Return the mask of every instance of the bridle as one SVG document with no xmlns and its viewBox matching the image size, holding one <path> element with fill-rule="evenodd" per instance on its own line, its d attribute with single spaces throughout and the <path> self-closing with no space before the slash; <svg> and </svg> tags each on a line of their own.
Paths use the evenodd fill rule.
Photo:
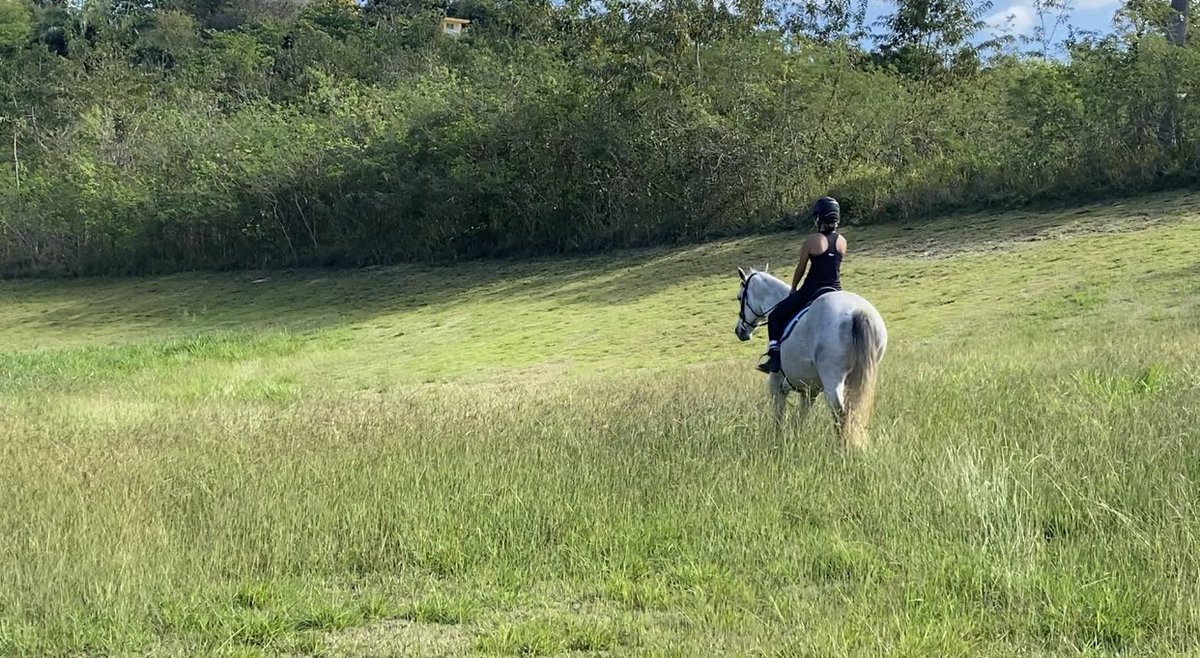
<svg viewBox="0 0 1200 658">
<path fill-rule="evenodd" d="M 761 313 L 755 311 L 749 306 L 748 299 L 748 291 L 751 280 L 761 272 L 755 271 L 746 277 L 742 284 L 742 292 L 740 298 L 739 321 L 751 331 L 754 331 L 765 323 L 768 315 L 778 304 L 775 305 Z M 748 310 L 756 315 L 752 322 L 747 322 L 745 318 L 745 312 Z"/>
</svg>

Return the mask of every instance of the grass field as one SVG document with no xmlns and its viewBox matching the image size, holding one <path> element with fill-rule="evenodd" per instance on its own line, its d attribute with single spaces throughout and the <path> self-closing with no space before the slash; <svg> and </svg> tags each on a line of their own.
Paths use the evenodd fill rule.
<svg viewBox="0 0 1200 658">
<path fill-rule="evenodd" d="M 823 406 L 782 433 L 772 432 L 763 377 L 752 369 L 763 345 L 735 340 L 737 265 L 788 269 L 800 236 L 787 235 L 566 260 L 359 271 L 192 275 L 148 279 L 0 282 L 0 653 L 5 655 L 660 656 L 1200 656 L 1200 194 L 1176 194 L 1062 212 L 951 217 L 925 225 L 854 228 L 843 279 L 880 308 L 890 332 L 869 450 L 842 457 Z"/>
</svg>

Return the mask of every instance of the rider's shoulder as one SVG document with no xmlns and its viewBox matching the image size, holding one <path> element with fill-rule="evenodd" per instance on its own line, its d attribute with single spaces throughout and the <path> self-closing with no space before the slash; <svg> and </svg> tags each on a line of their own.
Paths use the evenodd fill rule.
<svg viewBox="0 0 1200 658">
<path fill-rule="evenodd" d="M 830 236 L 819 232 L 808 235 L 804 243 L 804 247 L 809 251 L 816 253 L 821 253 L 829 248 Z M 845 236 L 840 233 L 837 233 L 837 244 L 848 244 Z"/>
</svg>

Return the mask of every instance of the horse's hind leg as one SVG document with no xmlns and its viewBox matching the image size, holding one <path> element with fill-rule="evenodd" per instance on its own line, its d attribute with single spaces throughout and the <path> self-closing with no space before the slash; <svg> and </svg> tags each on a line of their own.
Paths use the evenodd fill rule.
<svg viewBox="0 0 1200 658">
<path fill-rule="evenodd" d="M 799 403 L 800 413 L 799 417 L 801 420 L 805 418 L 811 410 L 812 406 L 820 392 L 819 387 L 814 387 L 810 385 L 804 385 L 797 389 L 797 395 L 799 399 Z"/>
<path fill-rule="evenodd" d="M 824 392 L 832 413 L 836 430 L 843 449 L 849 447 L 851 440 L 849 433 L 849 426 L 847 420 L 845 380 L 824 385 Z"/>
</svg>

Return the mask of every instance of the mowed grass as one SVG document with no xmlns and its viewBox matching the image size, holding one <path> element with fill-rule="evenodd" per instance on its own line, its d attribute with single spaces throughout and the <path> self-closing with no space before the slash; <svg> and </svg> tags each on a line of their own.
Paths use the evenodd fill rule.
<svg viewBox="0 0 1200 658">
<path fill-rule="evenodd" d="M 734 339 L 738 265 L 788 265 L 801 237 L 793 234 L 565 260 L 339 272 L 266 273 L 0 284 L 0 653 L 7 655 L 285 655 L 938 656 L 1084 655 L 1195 656 L 1200 650 L 1200 196 L 1179 194 L 1061 212 L 951 217 L 923 225 L 852 229 L 844 280 L 879 306 L 892 334 L 868 450 L 840 455 L 824 407 L 774 432 L 761 375 L 751 370 L 763 345 Z"/>
</svg>

